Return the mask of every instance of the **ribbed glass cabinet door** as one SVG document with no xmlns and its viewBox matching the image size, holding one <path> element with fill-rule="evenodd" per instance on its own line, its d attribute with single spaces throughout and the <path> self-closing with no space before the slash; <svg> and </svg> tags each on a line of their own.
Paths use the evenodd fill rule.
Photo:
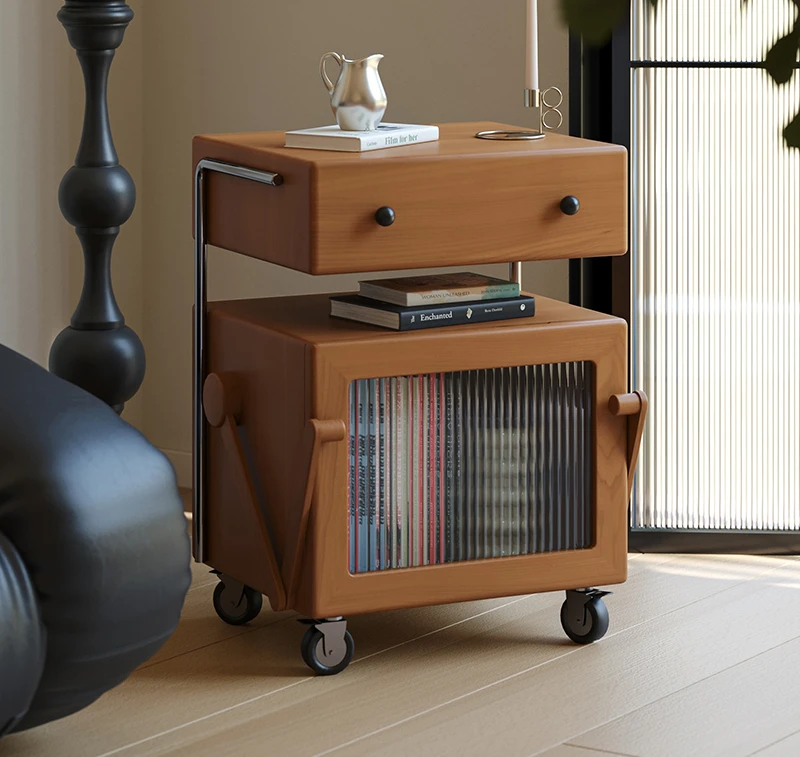
<svg viewBox="0 0 800 757">
<path fill-rule="evenodd" d="M 632 528 L 664 530 L 796 531 L 800 526 L 800 177 L 800 152 L 785 148 L 781 134 L 800 103 L 800 74 L 780 89 L 757 66 L 770 42 L 790 29 L 796 10 L 791 2 L 738 3 L 727 0 L 664 0 L 655 12 L 648 0 L 635 0 L 632 30 L 632 140 L 631 159 L 633 295 L 632 322 L 632 385 L 645 389 L 651 401 L 632 507 Z"/>
<path fill-rule="evenodd" d="M 590 363 L 582 362 L 357 380 L 350 383 L 349 558 L 351 573 L 591 547 L 593 535 L 592 510 L 593 369 Z"/>
</svg>

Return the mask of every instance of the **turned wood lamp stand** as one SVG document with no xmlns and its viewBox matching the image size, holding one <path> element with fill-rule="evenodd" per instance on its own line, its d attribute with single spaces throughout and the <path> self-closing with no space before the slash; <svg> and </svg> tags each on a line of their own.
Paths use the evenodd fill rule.
<svg viewBox="0 0 800 757">
<path fill-rule="evenodd" d="M 647 405 L 643 392 L 627 393 L 627 325 L 619 319 L 538 296 L 534 318 L 399 333 L 329 317 L 328 297 L 317 295 L 207 303 L 206 250 L 209 244 L 315 275 L 505 262 L 517 276 L 521 261 L 625 254 L 627 247 L 627 157 L 621 147 L 553 134 L 537 142 L 493 142 L 474 139 L 477 131 L 507 128 L 499 123 L 442 124 L 438 142 L 360 154 L 285 149 L 282 132 L 200 136 L 194 139 L 195 192 L 194 451 L 193 555 L 220 575 L 214 607 L 226 623 L 246 623 L 259 612 L 265 594 L 274 610 L 292 609 L 309 620 L 301 646 L 304 662 L 322 675 L 343 671 L 354 653 L 345 615 L 552 590 L 566 590 L 560 621 L 569 637 L 580 644 L 598 640 L 609 626 L 602 591 L 590 587 L 624 582 L 627 570 L 627 509 Z"/>
<path fill-rule="evenodd" d="M 74 166 L 68 170 L 59 187 L 59 206 L 66 220 L 75 227 L 84 252 L 84 282 L 80 300 L 68 326 L 57 337 L 51 347 L 48 366 L 52 372 L 97 396 L 119 412 L 140 387 L 145 374 L 145 352 L 138 335 L 128 327 L 115 299 L 111 279 L 111 252 L 121 227 L 133 213 L 136 196 L 134 181 L 125 168 L 120 165 L 111 134 L 107 102 L 107 83 L 115 51 L 122 43 L 125 31 L 133 16 L 133 10 L 122 0 L 66 0 L 57 15 L 66 30 L 70 44 L 75 48 L 83 72 L 86 100 L 82 135 Z"/>
</svg>

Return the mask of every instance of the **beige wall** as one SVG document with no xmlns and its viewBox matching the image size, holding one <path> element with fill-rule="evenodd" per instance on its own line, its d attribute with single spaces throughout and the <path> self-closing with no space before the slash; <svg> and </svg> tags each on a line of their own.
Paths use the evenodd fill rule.
<svg viewBox="0 0 800 757">
<path fill-rule="evenodd" d="M 109 105 L 111 125 L 120 162 L 129 172 L 137 185 L 137 203 L 131 218 L 123 225 L 115 246 L 112 261 L 112 278 L 116 296 L 128 326 L 134 329 L 144 341 L 143 293 L 144 169 L 143 137 L 144 131 L 143 86 L 144 23 L 143 12 L 145 0 L 127 0 L 136 15 L 126 31 L 123 44 L 116 53 L 109 85 Z M 144 431 L 144 397 L 141 391 L 126 404 L 123 416 L 126 420 Z"/>
<path fill-rule="evenodd" d="M 0 0 L 0 342 L 46 366 L 51 341 L 68 323 L 79 297 L 82 281 L 82 253 L 72 227 L 61 217 L 56 196 L 61 178 L 73 162 L 79 140 L 83 109 L 83 85 L 79 64 L 56 17 L 61 0 Z M 111 122 L 120 159 L 141 189 L 142 171 L 142 26 L 137 18 L 130 28 L 112 68 L 110 94 Z M 142 333 L 142 215 L 140 206 L 123 228 L 112 259 L 116 296 L 130 326 Z M 136 397 L 125 410 L 126 419 L 141 426 L 143 399 Z M 138 11 L 142 0 L 130 4 Z"/>
<path fill-rule="evenodd" d="M 71 64 L 71 52 L 62 29 L 54 16 L 60 3 L 5 0 L 0 5 L 0 342 L 46 365 L 50 342 L 68 321 L 79 293 L 80 254 L 76 239 L 57 208 L 57 188 L 64 171 L 70 166 L 78 133 L 73 119 L 75 96 L 80 94 L 79 74 Z"/>
<path fill-rule="evenodd" d="M 520 105 L 524 66 L 524 3 L 520 0 L 406 0 L 401 4 L 359 0 L 273 2 L 263 0 L 128 0 L 136 14 L 112 68 L 110 92 L 111 121 L 119 156 L 136 181 L 139 197 L 134 215 L 123 228 L 115 248 L 113 270 L 115 290 L 126 320 L 144 339 L 148 364 L 144 386 L 124 415 L 171 455 L 182 480 L 188 480 L 191 443 L 191 312 L 193 287 L 191 228 L 191 138 L 196 133 L 297 128 L 330 122 L 332 117 L 317 70 L 320 53 L 334 49 L 352 57 L 382 51 L 381 73 L 389 96 L 388 120 L 430 122 L 488 119 L 529 125 L 531 114 Z M 77 60 L 55 15 L 62 0 L 0 0 L 0 337 L 0 341 L 45 364 L 52 339 L 67 323 L 80 293 L 82 259 L 74 233 L 58 211 L 57 188 L 77 149 L 83 105 L 83 88 Z M 261 296 L 351 289 L 360 276 L 312 277 L 221 251 L 212 251 L 210 270 L 211 298 Z M 542 83 L 567 87 L 567 38 L 557 19 L 556 0 L 540 0 Z M 525 266 L 526 285 L 538 293 L 567 297 L 566 262 Z M 505 267 L 487 268 L 502 275 Z"/>
<path fill-rule="evenodd" d="M 387 120 L 429 122 L 488 119 L 520 124 L 530 123 L 530 115 L 521 105 L 524 69 L 524 3 L 520 0 L 406 0 L 400 4 L 358 0 L 274 2 L 255 0 L 163 0 L 147 4 L 145 14 L 144 105 L 145 109 L 144 246 L 145 337 L 149 360 L 145 389 L 145 431 L 154 443 L 169 451 L 183 479 L 187 474 L 190 462 L 192 253 L 190 212 L 191 196 L 191 138 L 196 133 L 287 129 L 329 123 L 332 117 L 317 70 L 320 53 L 334 49 L 351 57 L 382 52 L 381 74 L 389 97 Z M 221 251 L 211 251 L 209 292 L 212 299 L 351 289 L 359 276 L 312 277 Z M 541 1 L 542 82 L 567 88 L 567 37 L 557 21 L 555 0 Z M 567 298 L 566 264 L 562 261 L 528 267 L 526 283 L 537 292 Z"/>
</svg>

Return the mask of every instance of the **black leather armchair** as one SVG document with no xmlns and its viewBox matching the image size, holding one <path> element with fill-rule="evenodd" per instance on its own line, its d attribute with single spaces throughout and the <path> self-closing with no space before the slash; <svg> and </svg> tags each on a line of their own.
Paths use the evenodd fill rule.
<svg viewBox="0 0 800 757">
<path fill-rule="evenodd" d="M 0 346 L 0 734 L 28 728 L 79 711 L 122 680 L 158 650 L 176 627 L 190 580 L 190 544 L 173 470 L 164 456 L 105 404 L 7 348 Z"/>
</svg>

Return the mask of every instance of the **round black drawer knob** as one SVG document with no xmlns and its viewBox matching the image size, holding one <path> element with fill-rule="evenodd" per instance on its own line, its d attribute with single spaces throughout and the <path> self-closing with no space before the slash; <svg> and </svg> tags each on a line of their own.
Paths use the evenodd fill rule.
<svg viewBox="0 0 800 757">
<path fill-rule="evenodd" d="M 393 224 L 395 220 L 395 212 L 391 207 L 383 206 L 378 209 L 375 213 L 375 220 L 380 226 L 387 227 Z"/>
<path fill-rule="evenodd" d="M 560 210 L 566 215 L 571 216 L 577 214 L 580 209 L 580 203 L 577 197 L 569 195 L 563 198 L 560 203 Z"/>
</svg>

